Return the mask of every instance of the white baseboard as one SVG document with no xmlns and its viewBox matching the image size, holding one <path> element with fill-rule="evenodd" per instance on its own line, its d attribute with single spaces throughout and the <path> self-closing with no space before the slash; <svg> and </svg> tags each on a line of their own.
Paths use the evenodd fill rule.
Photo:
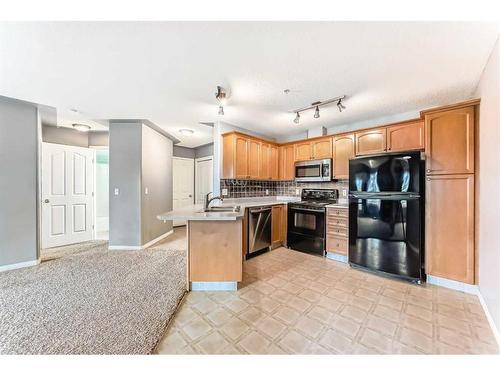
<svg viewBox="0 0 500 375">
<path fill-rule="evenodd" d="M 479 290 L 477 285 L 468 284 L 448 279 L 435 276 L 427 275 L 427 280 L 426 280 L 428 284 L 436 285 L 470 294 L 478 294 Z"/>
<path fill-rule="evenodd" d="M 112 245 L 108 246 L 109 251 L 110 250 L 143 250 L 162 240 L 170 235 L 174 233 L 173 229 L 141 246 L 121 246 L 123 245 L 118 246 Z"/>
<path fill-rule="evenodd" d="M 237 282 L 235 281 L 233 282 L 191 282 L 191 288 L 190 286 L 191 291 L 236 291 L 237 289 Z"/>
<path fill-rule="evenodd" d="M 18 269 L 27 267 L 31 267 L 39 264 L 40 262 L 40 260 L 38 259 L 36 260 L 23 262 L 0 266 L 0 272 L 1 272 Z"/>
<path fill-rule="evenodd" d="M 348 263 L 348 257 L 344 255 L 337 254 L 332 252 L 327 252 L 326 255 L 327 258 L 333 260 L 344 263 Z"/>
<path fill-rule="evenodd" d="M 485 301 L 480 291 L 481 290 L 478 290 L 477 295 L 479 299 L 481 305 L 489 323 L 491 329 L 497 342 L 498 346 L 500 346 L 500 332 L 497 327 L 489 311 Z"/>
</svg>

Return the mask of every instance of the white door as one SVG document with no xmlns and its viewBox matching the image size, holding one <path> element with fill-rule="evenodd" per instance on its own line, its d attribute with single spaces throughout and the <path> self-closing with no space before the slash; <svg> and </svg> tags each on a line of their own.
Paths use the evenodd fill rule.
<svg viewBox="0 0 500 375">
<path fill-rule="evenodd" d="M 46 248 L 93 240 L 93 163 L 94 150 L 86 148 L 46 143 L 42 143 L 42 161 L 41 165 L 42 189 L 42 247 Z"/>
<path fill-rule="evenodd" d="M 194 204 L 194 160 L 192 159 L 173 157 L 173 208 L 174 210 Z M 174 221 L 173 226 L 185 225 L 186 221 Z"/>
<path fill-rule="evenodd" d="M 213 191 L 213 156 L 195 159 L 195 170 L 196 182 L 195 186 L 196 196 L 196 204 L 203 204 L 206 194 Z"/>
</svg>

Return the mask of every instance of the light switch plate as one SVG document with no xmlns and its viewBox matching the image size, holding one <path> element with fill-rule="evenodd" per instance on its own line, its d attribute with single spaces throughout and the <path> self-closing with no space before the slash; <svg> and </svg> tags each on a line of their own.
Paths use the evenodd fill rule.
<svg viewBox="0 0 500 375">
<path fill-rule="evenodd" d="M 342 197 L 347 197 L 347 189 L 342 189 Z"/>
<path fill-rule="evenodd" d="M 115 188 L 114 191 L 114 195 L 119 195 L 119 188 Z"/>
<path fill-rule="evenodd" d="M 149 194 L 149 190 L 146 186 L 145 188 L 145 192 L 144 190 L 145 195 L 148 195 Z"/>
<path fill-rule="evenodd" d="M 266 189 L 265 192 L 266 195 L 269 195 L 269 189 Z"/>
<path fill-rule="evenodd" d="M 300 189 L 296 189 L 296 195 L 300 195 Z"/>
<path fill-rule="evenodd" d="M 221 192 L 222 196 L 227 196 L 228 194 L 228 190 L 227 188 L 223 188 Z"/>
</svg>

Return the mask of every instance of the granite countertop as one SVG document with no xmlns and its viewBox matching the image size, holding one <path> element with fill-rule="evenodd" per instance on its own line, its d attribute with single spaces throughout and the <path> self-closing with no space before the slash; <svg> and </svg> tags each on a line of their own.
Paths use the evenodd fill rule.
<svg viewBox="0 0 500 375">
<path fill-rule="evenodd" d="M 348 199 L 344 199 L 340 198 L 341 199 L 338 199 L 337 203 L 333 204 L 330 204 L 325 207 L 329 208 L 347 208 L 349 207 L 349 203 Z"/>
<path fill-rule="evenodd" d="M 285 204 L 291 201 L 300 201 L 300 197 L 258 197 L 254 198 L 226 199 L 222 202 L 218 201 L 212 203 L 210 206 L 217 206 L 221 207 L 230 206 L 241 206 L 241 210 L 238 212 L 203 212 L 203 205 L 201 204 L 193 205 L 161 214 L 156 217 L 160 220 L 180 220 L 203 221 L 229 221 L 242 219 L 244 214 L 245 208 L 263 206 L 269 206 L 281 204 Z"/>
</svg>

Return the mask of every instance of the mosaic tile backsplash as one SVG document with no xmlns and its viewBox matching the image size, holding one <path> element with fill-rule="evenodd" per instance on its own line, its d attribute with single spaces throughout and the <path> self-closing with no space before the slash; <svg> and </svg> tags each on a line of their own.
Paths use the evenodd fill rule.
<svg viewBox="0 0 500 375">
<path fill-rule="evenodd" d="M 307 183 L 302 183 L 294 181 L 258 181 L 248 180 L 226 179 L 220 179 L 220 189 L 227 189 L 228 194 L 222 196 L 230 198 L 266 197 L 267 196 L 300 196 L 301 189 L 306 188 L 325 188 L 338 189 L 340 194 L 342 193 L 342 189 L 348 189 L 348 180 L 341 180 L 329 182 Z M 297 189 L 299 189 L 299 193 L 297 195 Z"/>
</svg>

